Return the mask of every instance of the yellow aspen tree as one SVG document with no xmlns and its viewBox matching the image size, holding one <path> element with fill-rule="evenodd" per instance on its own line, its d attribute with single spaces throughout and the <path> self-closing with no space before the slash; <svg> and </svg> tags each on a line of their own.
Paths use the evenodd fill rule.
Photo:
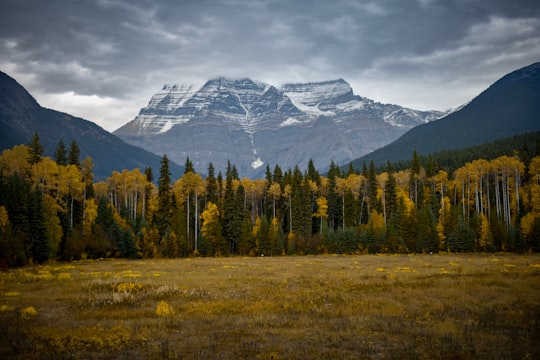
<svg viewBox="0 0 540 360">
<path fill-rule="evenodd" d="M 439 241 L 439 249 L 443 251 L 447 249 L 446 242 L 446 229 L 450 212 L 451 206 L 450 200 L 449 200 L 448 196 L 444 196 L 441 200 L 441 207 L 439 210 L 439 215 L 436 227 L 438 237 Z"/>
<path fill-rule="evenodd" d="M 69 204 L 70 224 L 70 228 L 73 228 L 73 207 L 75 199 L 81 199 L 83 194 L 84 188 L 85 186 L 82 180 L 82 177 L 79 168 L 75 165 L 68 165 L 64 166 L 60 166 L 59 183 L 59 195 L 68 197 L 70 202 Z"/>
<path fill-rule="evenodd" d="M 280 198 L 281 196 L 281 188 L 280 184 L 275 182 L 276 183 L 272 183 L 268 189 L 267 194 L 271 196 L 272 198 L 272 202 L 273 214 L 272 218 L 275 219 L 276 217 L 276 200 Z"/>
<path fill-rule="evenodd" d="M 61 210 L 60 206 L 57 204 L 56 199 L 48 194 L 43 195 L 44 211 L 44 220 L 47 231 L 48 243 L 50 251 L 50 256 L 53 260 L 56 257 L 63 234 L 63 231 L 60 220 L 58 216 L 58 211 Z"/>
<path fill-rule="evenodd" d="M 377 197 L 381 203 L 382 207 L 383 224 L 386 226 L 387 217 L 386 214 L 386 209 L 385 190 L 386 184 L 388 180 L 388 173 L 386 172 L 380 174 L 376 176 L 377 181 L 379 186 L 377 190 Z"/>
<path fill-rule="evenodd" d="M 320 232 L 322 235 L 323 223 L 323 219 L 327 219 L 328 217 L 328 205 L 326 197 L 317 197 L 316 201 L 317 205 L 317 211 L 313 214 L 313 218 L 314 217 L 320 218 Z"/>
<path fill-rule="evenodd" d="M 480 213 L 480 235 L 479 242 L 478 244 L 480 249 L 484 250 L 488 249 L 492 242 L 492 236 L 491 234 L 489 221 L 487 217 L 484 213 Z"/>
<path fill-rule="evenodd" d="M 219 219 L 219 210 L 217 206 L 211 202 L 208 202 L 206 208 L 201 215 L 202 225 L 201 232 L 204 238 L 208 244 L 213 253 L 212 255 L 221 255 L 223 250 L 223 242 L 221 225 Z"/>
<path fill-rule="evenodd" d="M 378 236 L 379 237 L 383 235 L 385 231 L 385 222 L 383 214 L 378 214 L 377 210 L 373 209 L 370 214 L 370 217 L 369 224 L 373 230 L 374 234 Z"/>
<path fill-rule="evenodd" d="M 28 161 L 29 150 L 27 146 L 23 145 L 18 145 L 10 149 L 3 150 L 2 154 L 0 158 L 0 168 L 3 170 L 4 174 L 9 176 L 17 173 L 23 176 L 25 176 L 30 173 L 31 165 Z"/>
<path fill-rule="evenodd" d="M 44 157 L 41 161 L 36 163 L 32 165 L 31 171 L 31 175 L 34 188 L 40 187 L 42 194 L 49 194 L 58 188 L 58 184 L 59 168 L 56 162 L 48 157 Z"/>
<path fill-rule="evenodd" d="M 82 229 L 83 234 L 91 234 L 92 232 L 92 227 L 95 222 L 96 219 L 98 214 L 98 210 L 97 212 L 98 207 L 94 199 L 90 198 L 85 201 L 85 204 L 83 220 L 83 231 Z"/>
<path fill-rule="evenodd" d="M 109 192 L 109 187 L 107 183 L 105 182 L 96 182 L 98 183 L 93 183 L 93 185 L 95 197 L 99 199 L 99 198 L 103 197 L 108 198 Z"/>
</svg>

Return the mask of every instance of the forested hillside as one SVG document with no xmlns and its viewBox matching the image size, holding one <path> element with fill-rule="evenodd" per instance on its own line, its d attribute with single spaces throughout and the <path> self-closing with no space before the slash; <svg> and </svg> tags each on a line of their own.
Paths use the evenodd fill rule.
<svg viewBox="0 0 540 360">
<path fill-rule="evenodd" d="M 416 150 L 418 154 L 426 156 L 431 153 L 448 149 L 455 150 L 488 142 L 523 133 L 540 131 L 540 63 L 535 63 L 509 73 L 500 79 L 460 109 L 436 121 L 417 126 L 392 143 L 354 161 L 353 165 L 358 166 L 365 162 L 373 161 L 377 166 L 384 165 L 388 160 L 395 162 L 407 160 L 412 152 Z"/>
<path fill-rule="evenodd" d="M 425 167 L 438 167 L 450 173 L 469 162 L 482 158 L 488 160 L 492 160 L 503 155 L 510 156 L 517 154 L 523 163 L 529 163 L 534 156 L 540 155 L 540 131 L 538 132 L 532 132 L 513 136 L 474 146 L 467 147 L 457 150 L 444 150 L 426 155 L 417 155 L 421 164 Z M 401 170 L 410 168 L 412 164 L 412 157 L 411 160 L 395 162 L 395 168 Z M 376 169 L 381 169 L 385 166 L 381 166 Z M 348 167 L 342 167 L 343 170 Z"/>
<path fill-rule="evenodd" d="M 186 159 L 185 172 L 180 178 L 171 179 L 168 156 L 163 156 L 160 169 L 155 178 L 150 168 L 115 171 L 104 182 L 93 182 L 93 161 L 88 157 L 79 162 L 77 150 L 58 147 L 53 159 L 44 156 L 37 134 L 28 146 L 20 145 L 3 151 L 0 160 L 0 263 L 4 266 L 19 266 L 31 262 L 109 257 L 140 258 L 200 256 L 316 254 L 337 253 L 406 253 L 452 251 L 540 251 L 540 153 L 521 160 L 519 156 L 500 156 L 491 160 L 476 159 L 449 173 L 435 164 L 424 169 L 418 156 L 413 157 L 410 168 L 397 171 L 390 166 L 377 174 L 373 162 L 359 173 L 352 170 L 343 173 L 333 162 L 327 176 L 321 176 L 311 161 L 305 173 L 297 167 L 284 171 L 277 165 L 272 171 L 268 166 L 265 178 L 253 180 L 240 176 L 234 165 L 229 163 L 226 173 L 216 175 L 211 163 L 205 179 L 195 170 L 190 160 Z"/>
</svg>

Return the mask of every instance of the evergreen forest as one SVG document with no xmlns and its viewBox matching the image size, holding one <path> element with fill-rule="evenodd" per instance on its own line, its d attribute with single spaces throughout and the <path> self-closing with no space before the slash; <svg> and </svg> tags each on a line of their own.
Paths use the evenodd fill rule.
<svg viewBox="0 0 540 360">
<path fill-rule="evenodd" d="M 310 160 L 306 170 L 267 166 L 265 178 L 253 180 L 240 176 L 234 164 L 229 163 L 225 173 L 216 173 L 211 163 L 204 177 L 195 170 L 191 161 L 186 159 L 184 175 L 172 180 L 167 155 L 162 156 L 159 172 L 155 174 L 152 168 L 115 171 L 104 181 L 94 182 L 92 158 L 80 159 L 80 151 L 75 140 L 68 145 L 60 140 L 52 157 L 43 156 L 44 150 L 36 133 L 29 143 L 4 150 L 0 157 L 0 268 L 13 267 L 48 261 L 99 258 L 169 258 L 199 256 L 270 256 L 316 254 L 482 252 L 502 251 L 527 252 L 540 250 L 540 168 L 539 133 L 512 138 L 515 145 L 505 154 L 480 154 L 479 150 L 461 150 L 460 156 L 446 152 L 436 156 L 420 157 L 415 151 L 407 163 L 376 168 L 372 162 L 357 169 L 351 166 L 346 171 L 331 162 L 328 173 L 321 175 Z M 443 158 L 452 159 L 451 165 L 444 163 Z M 495 146 L 494 151 L 499 151 L 502 146 Z"/>
</svg>

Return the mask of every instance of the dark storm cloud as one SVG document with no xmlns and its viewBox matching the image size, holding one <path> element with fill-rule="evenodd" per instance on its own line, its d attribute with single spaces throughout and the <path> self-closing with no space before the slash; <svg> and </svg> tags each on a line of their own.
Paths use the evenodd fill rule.
<svg viewBox="0 0 540 360">
<path fill-rule="evenodd" d="M 507 72 L 540 60 L 540 7 L 536 0 L 470 0 L 366 1 L 344 0 L 333 1 L 241 0 L 208 1 L 92 0 L 74 1 L 0 0 L 0 69 L 15 77 L 38 97 L 69 93 L 74 95 L 116 100 L 115 106 L 133 106 L 133 98 L 143 102 L 135 106 L 144 106 L 149 96 L 160 88 L 163 83 L 203 81 L 213 76 L 250 77 L 278 85 L 286 81 L 309 81 L 343 77 L 353 85 L 357 93 L 379 100 L 426 108 L 436 108 L 459 105 Z M 129 118 L 115 120 L 125 123 Z"/>
</svg>

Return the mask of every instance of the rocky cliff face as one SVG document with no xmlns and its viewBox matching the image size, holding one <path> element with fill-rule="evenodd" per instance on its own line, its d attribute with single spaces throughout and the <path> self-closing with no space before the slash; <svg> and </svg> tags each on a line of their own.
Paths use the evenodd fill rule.
<svg viewBox="0 0 540 360">
<path fill-rule="evenodd" d="M 139 146 L 160 155 L 166 153 L 172 161 L 183 163 L 188 156 L 193 162 L 197 171 L 206 172 L 208 164 L 212 162 L 217 171 L 224 171 L 228 160 L 235 164 L 241 176 L 258 177 L 263 175 L 267 164 L 272 169 L 276 164 L 286 169 L 299 165 L 302 170 L 311 158 L 320 170 L 327 168 L 332 160 L 337 164 L 344 164 L 389 143 L 414 126 L 434 120 L 442 116 L 441 112 L 422 112 L 391 105 L 381 104 L 354 94 L 349 84 L 342 79 L 317 83 L 299 84 L 286 84 L 279 88 L 249 79 L 232 80 L 218 77 L 201 86 L 191 85 L 165 85 L 162 90 L 153 96 L 147 107 L 143 108 L 135 119 L 118 129 L 115 134 L 131 144 Z"/>
</svg>

